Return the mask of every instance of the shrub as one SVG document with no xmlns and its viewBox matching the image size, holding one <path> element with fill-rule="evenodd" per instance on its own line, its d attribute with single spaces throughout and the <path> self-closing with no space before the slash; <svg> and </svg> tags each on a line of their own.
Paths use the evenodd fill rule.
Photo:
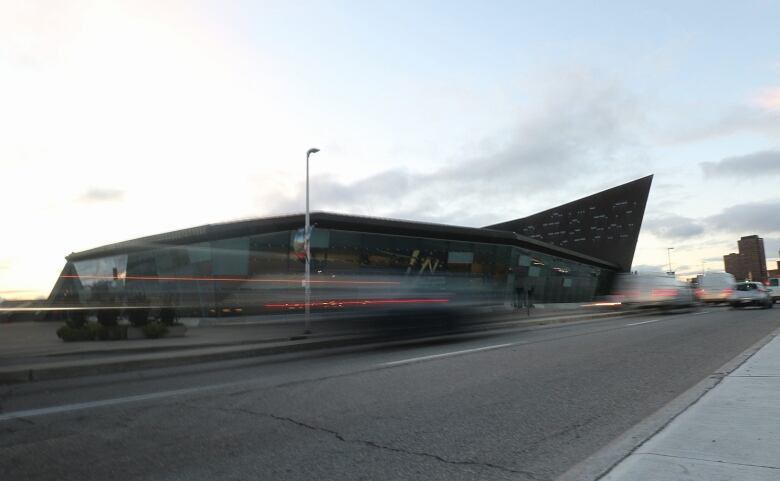
<svg viewBox="0 0 780 481">
<path fill-rule="evenodd" d="M 122 326 L 118 325 L 112 326 L 105 326 L 99 324 L 90 326 L 94 329 L 94 338 L 98 340 L 119 340 L 126 339 L 127 335 L 127 326 Z"/>
<path fill-rule="evenodd" d="M 151 322 L 142 327 L 143 331 L 145 337 L 150 339 L 155 338 L 159 338 L 165 336 L 168 332 L 168 325 L 158 322 Z"/>
<path fill-rule="evenodd" d="M 66 311 L 66 325 L 70 327 L 75 329 L 83 327 L 86 323 L 87 320 L 86 311 L 79 309 L 75 309 Z"/>
<path fill-rule="evenodd" d="M 174 308 L 170 307 L 165 307 L 160 309 L 160 321 L 167 326 L 173 325 L 176 319 L 176 312 Z"/>
<path fill-rule="evenodd" d="M 66 342 L 82 341 L 89 340 L 93 339 L 92 334 L 86 326 L 78 327 L 73 327 L 66 324 L 57 330 L 57 334 L 59 338 Z"/>
<path fill-rule="evenodd" d="M 128 319 L 131 324 L 136 327 L 142 327 L 148 324 L 149 310 L 148 308 L 133 308 L 128 310 Z"/>
<path fill-rule="evenodd" d="M 105 327 L 100 324 L 96 324 L 90 323 L 86 324 L 84 328 L 89 332 L 90 339 L 94 340 L 99 339 L 103 339 L 104 335 Z"/>
<path fill-rule="evenodd" d="M 57 330 L 57 334 L 62 340 L 67 342 L 93 340 L 117 340 L 126 339 L 127 335 L 127 326 L 106 326 L 99 324 L 88 323 L 80 327 L 74 327 L 67 325 L 61 327 Z"/>
<path fill-rule="evenodd" d="M 119 310 L 114 308 L 107 308 L 103 309 L 100 309 L 97 314 L 98 321 L 101 325 L 106 327 L 115 326 L 118 324 Z"/>
</svg>

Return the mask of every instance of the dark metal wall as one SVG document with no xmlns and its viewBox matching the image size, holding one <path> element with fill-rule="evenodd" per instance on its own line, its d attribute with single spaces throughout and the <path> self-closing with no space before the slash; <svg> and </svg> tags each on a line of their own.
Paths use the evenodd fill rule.
<svg viewBox="0 0 780 481">
<path fill-rule="evenodd" d="M 509 231 L 584 254 L 618 264 L 622 271 L 630 271 L 653 176 L 651 175 L 527 217 L 488 226 L 485 228 Z"/>
</svg>

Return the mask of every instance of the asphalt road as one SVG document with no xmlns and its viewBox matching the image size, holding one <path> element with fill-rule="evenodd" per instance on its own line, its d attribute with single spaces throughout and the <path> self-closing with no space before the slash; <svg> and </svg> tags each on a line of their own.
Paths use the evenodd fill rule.
<svg viewBox="0 0 780 481">
<path fill-rule="evenodd" d="M 171 480 L 395 480 L 554 479 L 780 326 L 780 310 L 705 308 L 698 312 L 672 315 L 654 314 L 524 330 L 513 330 L 435 340 L 277 356 L 81 379 L 0 387 L 0 471 L 3 480 L 131 480 L 140 479 Z"/>
</svg>

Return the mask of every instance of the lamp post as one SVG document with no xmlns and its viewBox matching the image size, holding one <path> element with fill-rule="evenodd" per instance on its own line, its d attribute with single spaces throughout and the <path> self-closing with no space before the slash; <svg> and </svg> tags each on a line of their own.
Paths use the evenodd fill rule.
<svg viewBox="0 0 780 481">
<path fill-rule="evenodd" d="M 668 260 L 668 274 L 670 275 L 674 274 L 673 273 L 671 265 L 671 256 L 670 254 L 671 250 L 674 250 L 674 247 L 669 247 L 667 248 Z"/>
<path fill-rule="evenodd" d="M 307 151 L 306 158 L 306 197 L 305 220 L 304 239 L 305 261 L 304 297 L 305 313 L 305 325 L 304 334 L 311 334 L 310 321 L 310 233 L 309 191 L 309 156 L 320 151 L 316 148 L 312 148 Z"/>
</svg>

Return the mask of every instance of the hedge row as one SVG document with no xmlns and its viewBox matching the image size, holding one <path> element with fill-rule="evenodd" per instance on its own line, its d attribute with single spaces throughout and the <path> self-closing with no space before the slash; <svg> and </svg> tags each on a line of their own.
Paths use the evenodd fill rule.
<svg viewBox="0 0 780 481">
<path fill-rule="evenodd" d="M 61 327 L 57 330 L 58 337 L 67 342 L 77 341 L 98 340 L 120 340 L 127 339 L 127 334 L 128 326 L 124 325 L 114 325 L 108 326 L 101 324 L 92 324 L 86 323 L 80 326 L 75 326 L 69 323 Z M 159 338 L 165 336 L 169 331 L 168 325 L 161 322 L 148 322 L 141 327 L 146 338 Z"/>
</svg>

